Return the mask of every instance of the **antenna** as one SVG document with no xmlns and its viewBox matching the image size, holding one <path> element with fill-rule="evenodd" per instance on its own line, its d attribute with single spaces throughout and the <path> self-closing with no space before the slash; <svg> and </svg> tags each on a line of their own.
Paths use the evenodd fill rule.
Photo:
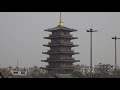
<svg viewBox="0 0 120 90">
<path fill-rule="evenodd" d="M 18 57 L 17 60 L 17 65 L 16 69 L 18 70 Z"/>
<path fill-rule="evenodd" d="M 17 68 L 18 66 L 18 58 L 17 60 Z"/>
</svg>

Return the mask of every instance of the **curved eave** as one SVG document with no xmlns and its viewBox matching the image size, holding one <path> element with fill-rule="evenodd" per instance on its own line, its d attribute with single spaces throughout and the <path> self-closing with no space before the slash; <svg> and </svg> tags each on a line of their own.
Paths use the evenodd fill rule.
<svg viewBox="0 0 120 90">
<path fill-rule="evenodd" d="M 79 52 L 42 52 L 42 54 L 70 54 L 74 55 L 75 54 L 79 54 Z"/>
<path fill-rule="evenodd" d="M 78 37 L 43 37 L 46 39 L 57 39 L 61 38 L 72 39 L 78 39 Z"/>
<path fill-rule="evenodd" d="M 56 27 L 44 30 L 45 31 L 51 32 L 58 31 L 60 30 L 61 32 L 61 30 L 69 32 L 74 32 L 78 30 L 73 29 L 63 26 L 62 27 L 58 26 Z"/>
<path fill-rule="evenodd" d="M 48 47 L 52 47 L 63 46 L 72 47 L 76 47 L 80 45 L 71 45 L 59 44 L 54 45 L 56 44 L 52 45 L 42 45 Z"/>
<path fill-rule="evenodd" d="M 43 62 L 80 62 L 80 60 L 40 60 Z"/>
<path fill-rule="evenodd" d="M 67 30 L 61 29 L 64 31 L 70 32 L 74 32 L 78 30 L 70 29 L 72 30 Z M 54 30 L 46 29 L 48 30 L 43 30 L 46 31 L 51 32 L 58 31 L 58 30 Z M 61 30 L 59 28 L 60 32 Z"/>
</svg>

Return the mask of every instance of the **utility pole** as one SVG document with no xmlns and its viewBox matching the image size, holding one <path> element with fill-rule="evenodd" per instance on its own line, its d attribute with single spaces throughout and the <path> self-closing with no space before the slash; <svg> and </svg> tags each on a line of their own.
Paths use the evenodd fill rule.
<svg viewBox="0 0 120 90">
<path fill-rule="evenodd" d="M 97 32 L 97 30 L 93 30 L 92 28 L 89 30 L 85 30 L 88 32 L 90 32 L 90 78 L 92 78 L 92 34 L 93 32 Z"/>
<path fill-rule="evenodd" d="M 119 38 L 120 39 L 120 38 L 117 37 L 117 36 L 111 38 L 115 40 L 115 74 L 116 74 L 117 66 L 117 52 L 116 47 L 117 49 L 116 43 L 118 42 L 116 42 Z"/>
</svg>

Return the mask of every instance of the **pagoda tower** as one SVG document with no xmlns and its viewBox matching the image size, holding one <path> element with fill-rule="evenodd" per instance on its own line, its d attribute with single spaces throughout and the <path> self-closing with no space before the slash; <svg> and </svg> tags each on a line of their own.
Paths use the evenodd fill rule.
<svg viewBox="0 0 120 90">
<path fill-rule="evenodd" d="M 74 52 L 74 51 L 70 49 L 73 47 L 79 46 L 78 45 L 74 45 L 73 42 L 70 41 L 73 39 L 78 39 L 77 37 L 73 37 L 70 33 L 70 32 L 74 32 L 78 30 L 71 29 L 67 27 L 64 26 L 63 23 L 61 16 L 61 12 L 60 15 L 60 21 L 58 26 L 50 29 L 44 30 L 49 32 L 53 33 L 48 36 L 50 37 L 44 37 L 45 39 L 49 39 L 52 41 L 50 42 L 46 45 L 42 45 L 48 47 L 51 49 L 46 52 L 43 52 L 41 53 L 46 54 L 50 56 L 46 59 L 48 60 L 42 60 L 40 61 L 47 62 L 48 62 L 48 64 L 45 69 L 49 71 L 47 72 L 52 72 L 50 71 L 57 73 L 63 73 L 67 74 L 72 72 L 75 68 L 73 65 L 74 62 L 78 62 L 81 60 L 74 60 L 76 59 L 71 56 L 75 54 L 79 54 L 78 52 Z"/>
</svg>

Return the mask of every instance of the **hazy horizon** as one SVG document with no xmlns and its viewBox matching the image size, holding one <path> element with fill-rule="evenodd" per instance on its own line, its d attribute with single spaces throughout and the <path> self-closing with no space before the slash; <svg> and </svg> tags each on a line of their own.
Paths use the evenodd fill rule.
<svg viewBox="0 0 120 90">
<path fill-rule="evenodd" d="M 43 44 L 47 44 L 50 40 L 45 39 L 42 37 L 46 37 L 49 36 L 50 32 L 43 31 L 46 29 L 51 28 L 52 28 L 57 26 L 59 22 L 59 12 L 0 12 L 0 63 L 3 67 L 12 66 L 16 66 L 17 60 L 18 59 L 20 68 L 21 67 L 28 67 L 36 65 L 37 66 L 44 67 L 48 64 L 44 62 L 41 62 L 41 60 L 44 60 L 49 56 L 41 53 L 45 52 L 49 49 L 48 47 L 44 47 Z M 97 64 L 100 62 L 107 64 L 111 64 L 114 65 L 114 40 L 110 39 L 116 35 L 120 38 L 120 12 L 63 12 L 62 15 L 64 26 L 75 29 L 78 31 L 72 33 L 74 37 L 78 37 L 78 39 L 71 41 L 75 44 L 80 46 L 78 47 L 72 48 L 75 52 L 79 52 L 81 54 L 75 55 L 72 56 L 77 60 L 80 60 L 80 62 L 74 64 L 82 64 L 89 65 L 90 61 L 90 33 L 87 33 L 86 30 L 90 29 L 92 25 L 93 29 L 98 30 L 98 32 L 94 32 L 93 35 L 93 65 Z M 117 63 L 120 67 L 120 57 L 119 55 L 120 51 L 120 40 L 117 40 Z"/>
</svg>

